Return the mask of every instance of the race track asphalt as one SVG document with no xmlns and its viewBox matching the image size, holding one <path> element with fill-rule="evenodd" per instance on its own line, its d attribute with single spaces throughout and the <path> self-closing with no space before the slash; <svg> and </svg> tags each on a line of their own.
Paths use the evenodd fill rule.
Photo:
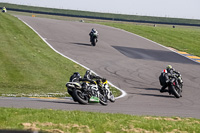
<svg viewBox="0 0 200 133">
<path fill-rule="evenodd" d="M 199 64 L 176 53 L 158 44 L 128 32 L 110 27 L 95 24 L 69 21 L 57 20 L 42 18 L 23 16 L 16 16 L 24 21 L 32 27 L 52 46 L 59 52 L 88 67 L 101 76 L 107 78 L 112 83 L 118 87 L 126 91 L 127 95 L 123 98 L 117 99 L 115 103 L 109 103 L 108 106 L 103 106 L 99 104 L 79 105 L 81 104 L 76 103 L 69 99 L 59 100 L 61 99 L 41 99 L 19 98 L 1 98 L 0 106 L 7 107 L 14 107 L 21 108 L 25 107 L 30 108 L 43 108 L 54 109 L 73 110 L 92 111 L 99 112 L 120 113 L 136 115 L 174 116 L 187 117 L 200 118 L 200 64 Z M 167 93 L 159 93 L 160 87 L 158 78 L 161 71 L 170 63 L 176 70 L 181 72 L 184 82 L 182 98 L 177 99 Z M 99 40 L 96 47 L 91 46 L 89 40 L 89 32 L 94 26 L 99 32 Z"/>
</svg>

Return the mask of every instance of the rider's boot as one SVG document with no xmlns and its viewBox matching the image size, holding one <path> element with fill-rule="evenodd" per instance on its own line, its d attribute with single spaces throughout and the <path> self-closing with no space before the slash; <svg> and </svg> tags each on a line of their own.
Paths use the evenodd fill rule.
<svg viewBox="0 0 200 133">
<path fill-rule="evenodd" d="M 166 85 L 162 86 L 162 88 L 160 90 L 161 93 L 166 92 L 168 92 L 167 88 L 166 90 L 167 85 Z"/>
</svg>

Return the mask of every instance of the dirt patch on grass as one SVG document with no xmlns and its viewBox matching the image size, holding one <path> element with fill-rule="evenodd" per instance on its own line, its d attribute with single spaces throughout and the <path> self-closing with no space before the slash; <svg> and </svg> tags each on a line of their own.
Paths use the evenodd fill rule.
<svg viewBox="0 0 200 133">
<path fill-rule="evenodd" d="M 122 126 L 122 131 L 128 133 L 162 133 L 154 129 L 151 131 L 149 131 L 145 129 L 140 128 L 136 128 L 132 125 L 126 128 L 123 128 Z M 189 133 L 186 131 L 181 131 L 177 129 L 173 129 L 172 131 L 167 131 L 169 132 L 166 131 L 165 133 Z"/>
<path fill-rule="evenodd" d="M 154 120 L 160 120 L 173 121 L 181 121 L 183 120 L 179 117 L 172 118 L 168 118 L 154 117 L 144 117 L 145 119 Z"/>
<path fill-rule="evenodd" d="M 32 123 L 22 123 L 22 124 L 24 127 L 24 129 L 34 131 L 40 131 L 40 130 L 52 133 L 61 133 L 70 132 L 71 130 L 75 130 L 80 133 L 91 133 L 91 132 L 90 128 L 86 125 L 70 124 L 71 123 L 67 124 L 55 124 L 50 122 L 42 123 L 38 122 L 34 122 Z"/>
<path fill-rule="evenodd" d="M 150 131 L 140 128 L 136 128 L 132 125 L 131 125 L 126 129 L 123 127 L 122 126 L 122 131 L 128 133 L 161 133 L 155 130 L 151 131 Z"/>
<path fill-rule="evenodd" d="M 172 121 L 176 122 L 177 121 L 184 121 L 188 124 L 200 124 L 200 121 L 195 120 L 191 121 L 190 119 L 183 119 L 179 117 L 169 118 L 153 117 L 144 117 L 145 119 L 152 120 L 159 120 Z"/>
</svg>

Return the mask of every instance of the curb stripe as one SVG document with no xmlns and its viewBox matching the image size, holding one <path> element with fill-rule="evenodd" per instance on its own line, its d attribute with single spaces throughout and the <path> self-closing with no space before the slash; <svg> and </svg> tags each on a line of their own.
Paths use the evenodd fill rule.
<svg viewBox="0 0 200 133">
<path fill-rule="evenodd" d="M 181 54 L 188 55 L 188 53 L 180 51 L 176 51 Z"/>
<path fill-rule="evenodd" d="M 194 56 L 186 56 L 193 59 L 200 59 L 200 57 Z"/>
</svg>

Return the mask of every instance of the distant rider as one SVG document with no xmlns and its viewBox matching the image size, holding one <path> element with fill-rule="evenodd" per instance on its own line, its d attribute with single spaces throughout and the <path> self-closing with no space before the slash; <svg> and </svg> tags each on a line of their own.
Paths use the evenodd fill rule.
<svg viewBox="0 0 200 133">
<path fill-rule="evenodd" d="M 92 42 L 92 39 L 95 33 L 97 36 L 97 42 L 98 40 L 98 31 L 96 29 L 92 28 L 91 32 L 89 33 L 90 37 L 90 42 Z"/>
<path fill-rule="evenodd" d="M 6 7 L 3 7 L 2 10 L 2 12 L 6 12 Z"/>
<path fill-rule="evenodd" d="M 169 91 L 165 89 L 169 86 L 169 84 L 170 78 L 174 76 L 172 75 L 178 75 L 178 80 L 180 80 L 180 82 L 183 82 L 180 76 L 180 72 L 175 71 L 175 69 L 170 65 L 169 64 L 166 68 L 166 69 L 163 70 L 160 77 L 159 76 L 160 83 L 162 87 L 160 90 L 161 93 L 166 92 L 167 92 Z"/>
</svg>

